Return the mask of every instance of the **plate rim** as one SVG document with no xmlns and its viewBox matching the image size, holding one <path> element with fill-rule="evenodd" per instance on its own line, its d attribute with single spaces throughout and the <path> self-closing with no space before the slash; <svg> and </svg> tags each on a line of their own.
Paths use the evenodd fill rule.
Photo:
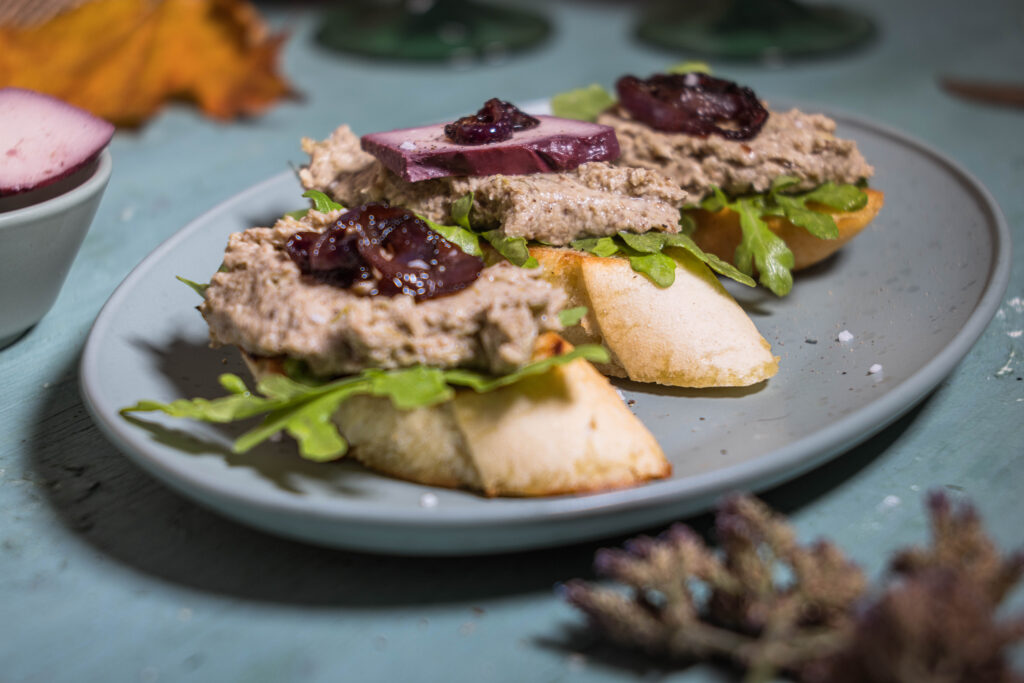
<svg viewBox="0 0 1024 683">
<path fill-rule="evenodd" d="M 158 452 L 152 452 L 142 430 L 126 427 L 118 412 L 105 412 L 95 363 L 102 351 L 101 337 L 110 326 L 119 303 L 128 297 L 133 285 L 180 243 L 186 241 L 215 215 L 270 187 L 294 178 L 294 171 L 285 170 L 246 188 L 198 215 L 148 253 L 114 290 L 92 324 L 79 362 L 79 381 L 84 404 L 103 433 L 134 462 L 166 484 L 192 498 L 226 511 L 208 500 L 208 496 L 264 512 L 337 523 L 350 523 L 398 529 L 446 531 L 493 528 L 496 522 L 511 525 L 549 521 L 587 520 L 627 511 L 643 511 L 691 501 L 698 507 L 729 490 L 744 489 L 760 491 L 806 472 L 870 438 L 913 408 L 948 375 L 972 348 L 992 320 L 1009 283 L 1012 261 L 1012 240 L 1005 216 L 989 190 L 960 164 L 925 141 L 882 123 L 837 109 L 814 106 L 814 111 L 825 113 L 841 125 L 859 126 L 919 152 L 943 167 L 977 197 L 979 206 L 986 210 L 994 255 L 982 293 L 969 317 L 941 351 L 892 390 L 824 428 L 750 460 L 715 470 L 620 490 L 583 495 L 522 499 L 480 499 L 481 504 L 500 500 L 500 505 L 479 505 L 470 516 L 463 507 L 391 508 L 360 499 L 334 498 L 305 498 L 274 489 L 247 495 L 247 485 L 190 474 L 186 459 L 179 467 Z M 556 543 L 516 543 L 498 548 L 527 548 Z"/>
</svg>

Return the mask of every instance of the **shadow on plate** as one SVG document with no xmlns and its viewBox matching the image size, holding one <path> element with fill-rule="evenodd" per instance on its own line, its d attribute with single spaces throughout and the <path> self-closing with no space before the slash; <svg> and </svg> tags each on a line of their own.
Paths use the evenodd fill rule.
<svg viewBox="0 0 1024 683">
<path fill-rule="evenodd" d="M 333 463 L 317 463 L 302 459 L 298 454 L 291 440 L 283 437 L 266 442 L 245 453 L 234 453 L 229 445 L 245 432 L 259 424 L 260 418 L 225 424 L 198 423 L 192 420 L 169 418 L 158 412 L 137 412 L 124 417 L 126 421 L 147 432 L 153 441 L 195 456 L 218 456 L 229 466 L 249 469 L 285 492 L 303 493 L 295 482 L 299 479 L 348 497 L 367 495 L 365 490 L 351 474 L 364 472 L 356 463 L 345 461 Z M 165 346 L 155 346 L 144 340 L 134 340 L 132 344 L 150 354 L 154 372 L 167 379 L 172 386 L 171 395 L 181 398 L 218 398 L 228 393 L 216 380 L 221 374 L 232 373 L 242 377 L 249 386 L 253 385 L 250 375 L 234 348 L 211 349 L 206 342 L 179 337 Z"/>
<path fill-rule="evenodd" d="M 732 387 L 690 388 L 638 382 L 625 379 L 611 378 L 612 383 L 619 389 L 637 393 L 643 393 L 660 396 L 700 398 L 739 398 L 755 394 L 765 389 L 769 382 L 765 380 L 749 386 Z"/>
<path fill-rule="evenodd" d="M 717 669 L 703 664 L 695 665 L 654 658 L 644 654 L 612 646 L 595 630 L 590 627 L 581 611 L 576 621 L 564 621 L 559 624 L 556 632 L 534 636 L 531 642 L 536 646 L 567 657 L 582 657 L 589 667 L 598 667 L 659 679 L 685 668 L 690 673 L 699 668 L 701 680 L 728 682 L 739 681 L 740 677 L 731 670 L 725 667 Z M 895 423 L 858 447 L 801 477 L 761 493 L 759 497 L 776 510 L 787 516 L 794 514 L 844 483 L 856 478 L 861 471 L 866 469 L 903 435 L 930 399 L 930 396 Z M 713 514 L 707 513 L 682 521 L 699 533 L 707 541 L 713 543 Z M 621 545 L 620 541 L 600 542 L 600 546 Z M 809 538 L 801 541 L 811 543 L 814 539 Z M 589 574 L 580 578 L 590 579 L 593 575 Z"/>
<path fill-rule="evenodd" d="M 441 558 L 407 558 L 328 549 L 282 539 L 234 523 L 176 494 L 147 475 L 114 448 L 96 428 L 81 401 L 75 367 L 67 367 L 63 375 L 70 379 L 52 387 L 47 401 L 42 402 L 28 447 L 33 475 L 64 524 L 86 542 L 116 560 L 156 578 L 214 594 L 282 604 L 367 607 L 473 601 L 537 591 L 549 592 L 556 583 L 575 577 L 590 578 L 592 557 L 597 547 L 622 544 L 626 536 L 544 550 L 481 557 Z M 766 501 L 785 512 L 797 510 L 857 475 L 897 441 L 919 411 L 919 407 L 866 443 L 791 483 L 767 492 Z M 709 515 L 685 520 L 704 534 L 710 527 Z M 213 389 L 212 379 L 199 388 L 186 378 L 185 387 L 192 390 Z M 178 353 L 193 353 L 196 348 L 185 343 Z M 663 525 L 646 533 L 657 533 Z"/>
</svg>

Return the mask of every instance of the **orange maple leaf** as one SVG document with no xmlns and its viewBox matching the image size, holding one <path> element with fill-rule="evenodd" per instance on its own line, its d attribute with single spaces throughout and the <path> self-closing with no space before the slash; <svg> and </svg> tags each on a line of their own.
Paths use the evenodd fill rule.
<svg viewBox="0 0 1024 683">
<path fill-rule="evenodd" d="M 243 0 L 96 0 L 59 15 L 42 24 L 26 28 L 0 28 L 0 87 L 15 86 L 51 94 L 119 125 L 138 125 L 156 113 L 169 99 L 193 100 L 207 114 L 221 120 L 260 113 L 280 98 L 293 94 L 290 84 L 275 71 L 278 54 L 285 38 L 283 34 L 270 35 L 255 9 Z"/>
</svg>

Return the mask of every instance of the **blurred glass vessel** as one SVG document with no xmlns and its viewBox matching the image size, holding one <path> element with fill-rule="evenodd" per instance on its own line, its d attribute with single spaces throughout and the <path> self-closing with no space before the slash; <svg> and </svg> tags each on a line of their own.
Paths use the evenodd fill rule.
<svg viewBox="0 0 1024 683">
<path fill-rule="evenodd" d="M 530 47 L 546 39 L 551 33 L 551 23 L 541 16 L 517 9 L 466 0 L 357 0 L 339 3 L 327 13 L 315 37 L 320 44 L 334 50 L 373 57 L 409 60 L 443 60 L 496 56 Z"/>
<path fill-rule="evenodd" d="M 653 3 L 645 12 L 636 28 L 637 37 L 642 41 L 672 50 L 730 59 L 766 60 L 805 57 L 851 49 L 863 44 L 875 35 L 875 26 L 870 19 L 847 9 L 833 6 L 807 5 L 790 0 L 677 0 Z"/>
</svg>

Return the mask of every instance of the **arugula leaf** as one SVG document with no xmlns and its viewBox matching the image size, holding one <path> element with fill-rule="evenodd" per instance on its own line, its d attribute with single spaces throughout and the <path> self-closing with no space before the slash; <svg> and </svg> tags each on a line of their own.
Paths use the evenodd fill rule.
<svg viewBox="0 0 1024 683">
<path fill-rule="evenodd" d="M 592 237 L 574 240 L 570 243 L 570 247 L 577 250 L 584 251 L 602 257 L 606 257 L 611 256 L 619 251 L 619 248 L 612 237 Z"/>
<path fill-rule="evenodd" d="M 255 397 L 247 389 L 244 393 L 237 391 L 237 383 L 241 382 L 244 389 L 244 383 L 237 375 L 227 374 L 220 376 L 220 383 L 230 392 L 229 396 L 211 400 L 203 399 L 180 399 L 167 404 L 144 400 L 129 408 L 123 409 L 121 413 L 159 410 L 173 417 L 183 417 L 218 423 L 225 423 L 248 418 L 273 409 L 276 404 L 274 399 Z"/>
<path fill-rule="evenodd" d="M 681 227 L 681 233 L 688 236 L 692 236 L 696 232 L 697 224 L 693 216 L 685 212 L 681 212 L 679 223 Z"/>
<path fill-rule="evenodd" d="M 602 86 L 595 83 L 583 88 L 579 88 L 558 94 L 552 97 L 550 101 L 552 112 L 557 117 L 588 121 L 595 121 L 598 115 L 613 104 L 615 100 L 614 96 Z"/>
<path fill-rule="evenodd" d="M 585 344 L 575 347 L 572 351 L 533 362 L 512 373 L 495 378 L 472 371 L 459 369 L 444 371 L 446 380 L 450 384 L 465 386 L 471 388 L 479 393 L 485 393 L 514 384 L 528 377 L 544 374 L 554 367 L 582 358 L 594 363 L 607 363 L 610 358 L 608 351 L 603 346 L 592 344 Z"/>
<path fill-rule="evenodd" d="M 506 235 L 499 229 L 479 233 L 497 251 L 506 259 L 517 266 L 528 268 L 537 268 L 539 264 L 536 259 L 530 256 L 526 239 L 521 237 L 510 237 Z M 470 192 L 461 197 L 452 204 L 451 211 L 451 218 L 458 226 L 441 226 L 446 229 L 455 230 L 461 230 L 465 235 L 466 240 L 472 239 L 476 246 L 477 255 L 483 255 L 479 247 L 478 234 L 472 231 L 470 224 L 469 217 L 474 201 L 474 194 Z M 442 232 L 444 236 L 449 237 Z"/>
<path fill-rule="evenodd" d="M 776 177 L 773 181 L 768 192 L 771 196 L 779 193 L 792 186 L 800 182 L 798 176 L 784 175 Z"/>
<path fill-rule="evenodd" d="M 308 214 L 309 209 L 300 209 L 284 213 L 284 216 L 297 220 L 300 220 Z"/>
<path fill-rule="evenodd" d="M 585 306 L 579 306 L 560 311 L 558 315 L 559 320 L 563 327 L 571 327 L 577 325 L 586 315 L 589 309 Z"/>
<path fill-rule="evenodd" d="M 428 225 L 429 228 L 440 234 L 447 240 L 469 255 L 483 257 L 483 252 L 479 243 L 479 239 L 477 234 L 469 230 L 456 225 L 442 225 L 430 220 L 423 216 L 417 215 L 418 218 Z"/>
<path fill-rule="evenodd" d="M 319 462 L 326 462 L 336 459 L 347 452 L 348 444 L 333 425 L 332 417 L 343 399 L 336 394 L 319 398 L 308 404 L 303 411 L 291 417 L 285 426 L 286 432 L 298 442 L 300 451 L 304 458 Z"/>
<path fill-rule="evenodd" d="M 363 373 L 370 379 L 370 391 L 373 395 L 389 397 L 396 408 L 400 410 L 410 410 L 414 408 L 433 405 L 448 400 L 454 396 L 454 392 L 445 380 L 444 371 L 438 368 L 423 366 L 414 367 L 390 371 L 376 370 L 368 370 Z"/>
<path fill-rule="evenodd" d="M 774 179 L 769 192 L 741 197 L 731 200 L 717 187 L 712 188 L 712 194 L 703 200 L 697 208 L 713 212 L 728 208 L 739 213 L 742 239 L 732 259 L 739 270 L 750 276 L 755 266 L 759 272 L 759 282 L 778 296 L 785 296 L 792 288 L 793 255 L 783 241 L 769 229 L 762 217 L 772 215 L 785 217 L 789 222 L 806 230 L 819 239 L 837 239 L 840 233 L 831 214 L 807 206 L 808 202 L 820 204 L 844 211 L 855 211 L 866 205 L 868 196 L 857 185 L 826 183 L 811 191 L 802 193 L 790 193 L 786 191 L 800 182 L 796 176 L 781 176 Z"/>
<path fill-rule="evenodd" d="M 467 254 L 475 256 L 482 257 L 483 253 L 479 243 L 479 236 L 471 230 L 468 217 L 473 203 L 473 195 L 471 191 L 453 203 L 450 214 L 455 225 L 445 225 L 439 224 L 421 215 L 416 216 L 423 221 L 433 230 Z"/>
<path fill-rule="evenodd" d="M 469 219 L 469 215 L 474 202 L 474 192 L 469 192 L 461 197 L 452 204 L 450 211 L 451 217 L 455 224 L 467 230 L 471 230 Z"/>
<path fill-rule="evenodd" d="M 868 201 L 868 196 L 863 190 L 855 185 L 847 184 L 838 185 L 828 182 L 802 196 L 805 202 L 813 202 L 825 205 L 841 211 L 855 211 L 864 208 Z"/>
<path fill-rule="evenodd" d="M 725 208 L 730 207 L 730 201 L 721 189 L 716 186 L 712 186 L 712 195 L 704 198 L 701 202 L 698 208 L 711 212 L 717 212 Z"/>
<path fill-rule="evenodd" d="M 535 268 L 540 265 L 534 257 L 530 256 L 526 239 L 522 237 L 510 237 L 506 235 L 499 229 L 482 232 L 481 236 L 490 243 L 493 248 L 514 265 L 526 268 Z"/>
<path fill-rule="evenodd" d="M 625 231 L 619 231 L 618 236 L 627 246 L 641 253 L 660 253 L 664 247 L 666 242 L 666 233 L 652 231 L 645 233 L 633 233 Z"/>
<path fill-rule="evenodd" d="M 838 229 L 831 215 L 809 209 L 806 205 L 808 193 L 798 194 L 785 194 L 785 190 L 799 183 L 799 178 L 792 176 L 782 176 L 773 180 L 765 202 L 765 214 L 783 216 L 793 224 L 804 228 L 812 235 L 821 239 L 838 239 Z M 844 191 L 837 194 L 837 201 L 845 202 L 856 198 L 848 196 Z M 858 194 L 864 194 L 853 186 L 849 186 Z M 831 194 L 827 190 L 821 194 L 827 198 Z M 842 195 L 842 199 L 838 199 L 838 195 Z"/>
<path fill-rule="evenodd" d="M 633 270 L 646 276 L 658 286 L 664 288 L 672 285 L 675 278 L 675 263 L 670 257 L 660 253 L 665 244 L 665 238 L 663 233 L 652 232 L 640 234 L 621 231 L 613 237 L 585 238 L 572 241 L 569 246 L 573 248 L 603 257 L 619 254 L 628 259 Z"/>
<path fill-rule="evenodd" d="M 620 231 L 614 237 L 586 238 L 575 240 L 568 245 L 575 249 L 604 257 L 620 253 L 629 259 L 634 270 L 647 276 L 660 287 L 668 287 L 675 281 L 674 265 L 670 268 L 671 256 L 664 253 L 664 249 L 673 247 L 688 251 L 718 273 L 749 286 L 755 285 L 753 279 L 736 268 L 713 254 L 706 253 L 685 233 L 672 234 L 659 232 L 635 233 Z"/>
<path fill-rule="evenodd" d="M 546 372 L 554 367 L 582 357 L 595 362 L 608 362 L 608 352 L 596 345 L 582 345 L 567 353 L 529 364 L 512 373 L 497 377 L 462 369 L 445 370 L 421 366 L 388 371 L 370 368 L 358 375 L 320 384 L 308 384 L 280 375 L 269 375 L 258 384 L 259 395 L 249 391 L 244 381 L 236 375 L 227 374 L 220 376 L 220 383 L 229 392 L 227 396 L 214 399 L 179 399 L 166 404 L 145 399 L 120 411 L 123 416 L 135 412 L 162 412 L 171 416 L 223 423 L 265 415 L 260 423 L 240 436 L 233 445 L 234 452 L 243 453 L 284 430 L 297 440 L 301 457 L 316 461 L 335 460 L 345 455 L 349 446 L 333 421 L 333 416 L 344 401 L 356 395 L 386 396 L 397 409 L 406 410 L 433 405 L 452 398 L 455 386 L 466 386 L 478 392 L 488 392 Z"/>
<path fill-rule="evenodd" d="M 312 189 L 304 192 L 302 196 L 312 200 L 316 211 L 323 213 L 327 213 L 334 210 L 341 210 L 345 208 L 343 205 L 337 202 L 321 191 Z"/>
<path fill-rule="evenodd" d="M 672 74 L 683 74 L 693 72 L 698 72 L 707 74 L 711 74 L 711 68 L 706 62 L 689 60 L 678 63 L 667 68 L 665 73 Z"/>
<path fill-rule="evenodd" d="M 683 233 L 666 235 L 665 246 L 683 249 L 695 256 L 716 272 L 732 279 L 745 285 L 753 287 L 756 283 L 750 276 L 742 272 L 731 264 L 723 260 L 713 253 L 704 252 L 691 237 Z"/>
<path fill-rule="evenodd" d="M 661 288 L 666 288 L 674 284 L 676 262 L 669 256 L 659 253 L 634 253 L 627 256 L 633 270 L 645 275 Z"/>
<path fill-rule="evenodd" d="M 359 380 L 343 380 L 339 386 L 323 385 L 306 394 L 301 394 L 288 399 L 279 399 L 283 403 L 268 414 L 258 426 L 241 435 L 234 444 L 233 450 L 238 453 L 244 453 L 283 430 L 297 440 L 301 457 L 319 462 L 336 459 L 346 454 L 348 444 L 338 432 L 331 418 L 338 407 L 344 400 L 360 392 Z"/>
<path fill-rule="evenodd" d="M 755 264 L 759 273 L 759 282 L 779 297 L 784 296 L 791 290 L 793 281 L 791 272 L 794 262 L 793 254 L 783 240 L 770 230 L 761 216 L 763 212 L 763 199 L 759 197 L 745 197 L 734 202 L 733 207 L 739 213 L 742 238 L 736 249 L 734 260 L 739 270 L 751 276 L 753 269 Z"/>
<path fill-rule="evenodd" d="M 834 219 L 828 214 L 818 212 L 807 208 L 803 199 L 784 195 L 779 195 L 772 198 L 776 206 L 767 207 L 765 213 L 769 215 L 781 215 L 795 225 L 802 227 L 814 236 L 820 239 L 838 239 L 839 235 Z"/>
<path fill-rule="evenodd" d="M 175 276 L 177 280 L 183 283 L 195 291 L 201 297 L 205 298 L 205 293 L 209 286 L 209 284 L 198 283 L 180 276 Z"/>
</svg>

